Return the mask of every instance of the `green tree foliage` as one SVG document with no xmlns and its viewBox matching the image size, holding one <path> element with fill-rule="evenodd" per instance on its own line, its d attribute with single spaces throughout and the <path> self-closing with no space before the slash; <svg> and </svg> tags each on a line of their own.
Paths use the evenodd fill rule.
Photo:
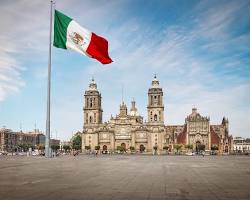
<svg viewBox="0 0 250 200">
<path fill-rule="evenodd" d="M 100 146 L 98 145 L 99 146 L 95 146 L 95 150 L 99 151 L 100 150 Z"/>
<path fill-rule="evenodd" d="M 175 144 L 174 147 L 174 149 L 178 150 L 177 151 L 178 153 L 181 148 L 182 148 L 182 144 Z"/>
<path fill-rule="evenodd" d="M 165 146 L 164 145 L 163 150 L 167 150 L 165 151 L 169 150 L 169 146 Z"/>
<path fill-rule="evenodd" d="M 121 146 L 117 146 L 117 150 L 120 151 L 122 150 L 122 147 Z"/>
<path fill-rule="evenodd" d="M 189 149 L 193 149 L 193 145 L 192 144 L 188 144 L 184 146 L 186 147 L 184 148 Z"/>
<path fill-rule="evenodd" d="M 126 150 L 125 147 L 121 146 L 117 146 L 117 150 L 123 152 Z"/>
<path fill-rule="evenodd" d="M 69 151 L 70 150 L 70 146 L 68 145 L 63 145 L 63 148 L 65 152 Z"/>
<path fill-rule="evenodd" d="M 82 142 L 82 138 L 80 134 L 75 134 L 77 135 L 73 136 L 72 141 L 72 148 L 75 150 L 80 150 L 81 148 Z"/>
<path fill-rule="evenodd" d="M 134 146 L 130 146 L 130 151 L 134 151 L 135 149 L 135 147 Z"/>
<path fill-rule="evenodd" d="M 85 146 L 85 150 L 90 150 L 92 148 L 89 146 Z"/>
<path fill-rule="evenodd" d="M 61 147 L 58 145 L 51 145 L 51 149 L 55 151 L 56 151 Z"/>
<path fill-rule="evenodd" d="M 31 144 L 19 144 L 17 148 L 22 151 L 26 152 L 30 149 L 28 148 L 32 148 L 33 151 L 35 148 L 36 147 Z"/>
</svg>

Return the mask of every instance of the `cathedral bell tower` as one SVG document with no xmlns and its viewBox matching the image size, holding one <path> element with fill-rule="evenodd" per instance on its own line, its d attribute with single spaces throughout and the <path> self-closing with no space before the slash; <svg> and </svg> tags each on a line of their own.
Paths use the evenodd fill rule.
<svg viewBox="0 0 250 200">
<path fill-rule="evenodd" d="M 87 126 L 101 124 L 102 122 L 102 113 L 103 111 L 101 105 L 101 95 L 97 89 L 97 85 L 92 77 L 92 80 L 90 84 L 89 85 L 89 89 L 86 91 L 85 92 L 84 99 L 85 97 L 84 109 L 83 107 L 84 113 L 84 126 Z"/>
<path fill-rule="evenodd" d="M 148 104 L 147 108 L 148 112 L 148 122 L 151 123 L 160 124 L 164 124 L 164 113 L 163 96 L 163 92 L 159 85 L 159 81 L 157 79 L 156 75 L 155 75 L 151 86 L 148 91 Z"/>
</svg>

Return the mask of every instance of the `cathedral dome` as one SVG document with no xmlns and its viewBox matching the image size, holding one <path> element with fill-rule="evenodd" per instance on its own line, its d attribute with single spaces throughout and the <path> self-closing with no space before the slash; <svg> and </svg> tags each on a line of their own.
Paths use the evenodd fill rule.
<svg viewBox="0 0 250 200">
<path fill-rule="evenodd" d="M 139 116 L 139 113 L 136 111 L 130 111 L 130 116 Z"/>
<path fill-rule="evenodd" d="M 136 103 L 134 100 L 134 98 L 131 103 L 130 116 L 139 116 L 139 114 L 135 105 Z"/>
</svg>

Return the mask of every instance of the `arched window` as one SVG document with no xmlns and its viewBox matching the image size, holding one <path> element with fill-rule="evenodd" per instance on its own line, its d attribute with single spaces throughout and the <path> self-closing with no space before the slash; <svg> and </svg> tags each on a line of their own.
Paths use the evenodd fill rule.
<svg viewBox="0 0 250 200">
<path fill-rule="evenodd" d="M 92 98 L 90 98 L 90 107 L 92 107 Z"/>
<path fill-rule="evenodd" d="M 157 115 L 155 113 L 154 117 L 154 121 L 157 121 Z"/>
<path fill-rule="evenodd" d="M 91 124 L 92 122 L 92 116 L 90 116 L 89 121 Z"/>
<path fill-rule="evenodd" d="M 94 122 L 96 122 L 96 113 L 94 113 Z"/>
</svg>

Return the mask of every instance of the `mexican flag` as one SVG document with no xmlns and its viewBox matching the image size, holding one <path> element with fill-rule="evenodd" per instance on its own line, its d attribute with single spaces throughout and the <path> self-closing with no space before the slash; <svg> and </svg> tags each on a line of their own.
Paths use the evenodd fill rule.
<svg viewBox="0 0 250 200">
<path fill-rule="evenodd" d="M 109 57 L 108 50 L 108 42 L 105 38 L 101 37 L 90 31 L 80 26 L 79 24 L 69 17 L 60 12 L 55 9 L 54 22 L 54 41 L 53 45 L 56 47 L 66 49 L 71 49 L 81 54 L 86 55 L 99 61 L 103 64 L 108 64 L 112 62 L 111 58 Z"/>
</svg>

